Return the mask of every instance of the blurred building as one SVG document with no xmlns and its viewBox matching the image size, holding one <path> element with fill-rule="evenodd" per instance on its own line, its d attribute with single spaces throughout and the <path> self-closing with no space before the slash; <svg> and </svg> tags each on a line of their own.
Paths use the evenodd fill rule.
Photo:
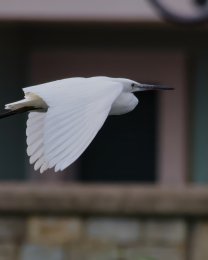
<svg viewBox="0 0 208 260">
<path fill-rule="evenodd" d="M 207 165 L 208 151 L 207 87 L 208 79 L 208 33 L 206 25 L 178 25 L 166 22 L 149 0 L 108 0 L 104 1 L 94 0 L 41 0 L 32 1 L 20 0 L 18 1 L 0 1 L 0 104 L 10 103 L 22 97 L 21 88 L 31 85 L 68 77 L 101 75 L 130 78 L 140 82 L 151 83 L 160 83 L 175 88 L 173 92 L 157 93 L 142 93 L 138 95 L 140 103 L 134 112 L 120 117 L 110 117 L 91 145 L 78 161 L 59 175 L 52 172 L 39 176 L 29 164 L 26 154 L 25 129 L 26 116 L 22 115 L 0 121 L 0 130 L 1 180 L 24 181 L 24 184 L 0 185 L 3 198 L 0 202 L 0 212 L 9 214 L 9 218 L 0 219 L 0 259 L 17 259 L 18 251 L 21 259 L 73 259 L 102 259 L 131 260 L 153 259 L 202 260 L 207 259 L 208 227 L 207 217 L 208 211 L 208 194 L 205 188 L 186 188 L 190 184 L 206 184 L 208 177 Z M 173 13 L 190 17 L 197 15 L 206 7 L 206 1 L 182 1 L 161 0 Z M 6 252 L 8 258 L 1 258 L 2 252 Z M 61 215 L 57 215 L 54 199 Z M 149 188 L 145 189 L 147 183 L 153 185 Z M 110 196 L 105 197 L 104 189 Z M 58 198 L 53 197 L 53 189 Z M 73 190 L 68 194 L 67 187 Z M 144 200 L 139 200 L 140 194 Z M 43 185 L 47 185 L 45 192 Z M 49 182 L 54 184 L 48 187 Z M 74 199 L 78 206 L 73 204 Z M 61 184 L 64 179 L 65 185 Z"/>
</svg>

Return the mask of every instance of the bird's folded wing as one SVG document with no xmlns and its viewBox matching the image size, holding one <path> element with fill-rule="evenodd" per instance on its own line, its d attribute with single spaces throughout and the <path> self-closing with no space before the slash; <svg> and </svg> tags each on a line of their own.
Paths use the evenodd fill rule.
<svg viewBox="0 0 208 260">
<path fill-rule="evenodd" d="M 79 84 L 70 87 L 60 86 L 55 86 L 48 91 L 44 86 L 36 91 L 35 87 L 24 89 L 25 93 L 29 91 L 38 95 L 44 100 L 49 107 L 47 113 L 30 112 L 27 124 L 27 141 L 28 147 L 27 151 L 30 158 L 30 162 L 35 164 L 35 170 L 39 169 L 42 172 L 49 168 L 55 167 L 55 171 L 62 170 L 74 162 L 83 152 L 88 146 L 102 126 L 108 116 L 111 106 L 114 101 L 122 91 L 122 86 L 118 83 L 104 82 L 98 85 L 94 84 L 88 86 L 85 81 L 85 85 Z"/>
</svg>

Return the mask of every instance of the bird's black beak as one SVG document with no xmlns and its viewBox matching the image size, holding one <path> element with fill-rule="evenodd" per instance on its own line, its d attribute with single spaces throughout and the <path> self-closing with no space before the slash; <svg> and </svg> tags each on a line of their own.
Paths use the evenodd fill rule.
<svg viewBox="0 0 208 260">
<path fill-rule="evenodd" d="M 161 85 L 147 84 L 140 84 L 138 87 L 138 91 L 143 91 L 158 90 L 173 90 L 174 88 L 169 87 Z"/>
</svg>

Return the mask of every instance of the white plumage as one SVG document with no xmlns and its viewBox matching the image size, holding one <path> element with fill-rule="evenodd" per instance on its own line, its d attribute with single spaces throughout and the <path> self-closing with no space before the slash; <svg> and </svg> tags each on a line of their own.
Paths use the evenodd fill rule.
<svg viewBox="0 0 208 260">
<path fill-rule="evenodd" d="M 159 86 L 141 84 L 131 80 L 119 78 L 97 77 L 91 78 L 70 78 L 25 88 L 23 90 L 25 94 L 25 99 L 6 105 L 5 108 L 14 111 L 26 107 L 33 107 L 34 110 L 29 113 L 26 132 L 27 138 L 27 152 L 30 157 L 30 163 L 34 165 L 35 170 L 40 169 L 41 173 L 50 168 L 55 167 L 55 171 L 63 170 L 75 161 L 81 155 L 91 142 L 102 126 L 109 114 L 117 115 L 127 113 L 134 109 L 139 102 L 132 92 L 153 89 L 166 89 Z"/>
</svg>

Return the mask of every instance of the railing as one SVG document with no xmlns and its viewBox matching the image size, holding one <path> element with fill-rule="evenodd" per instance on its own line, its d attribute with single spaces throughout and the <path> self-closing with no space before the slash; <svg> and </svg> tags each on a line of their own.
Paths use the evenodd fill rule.
<svg viewBox="0 0 208 260">
<path fill-rule="evenodd" d="M 122 215 L 136 215 L 189 216 L 208 216 L 208 187 L 182 187 L 178 188 L 172 187 L 125 185 L 105 185 L 67 184 L 61 183 L 48 185 L 44 183 L 0 183 L 0 212 L 12 214 L 30 214 L 35 212 L 43 214 L 47 213 L 60 214 L 99 214 Z"/>
</svg>

